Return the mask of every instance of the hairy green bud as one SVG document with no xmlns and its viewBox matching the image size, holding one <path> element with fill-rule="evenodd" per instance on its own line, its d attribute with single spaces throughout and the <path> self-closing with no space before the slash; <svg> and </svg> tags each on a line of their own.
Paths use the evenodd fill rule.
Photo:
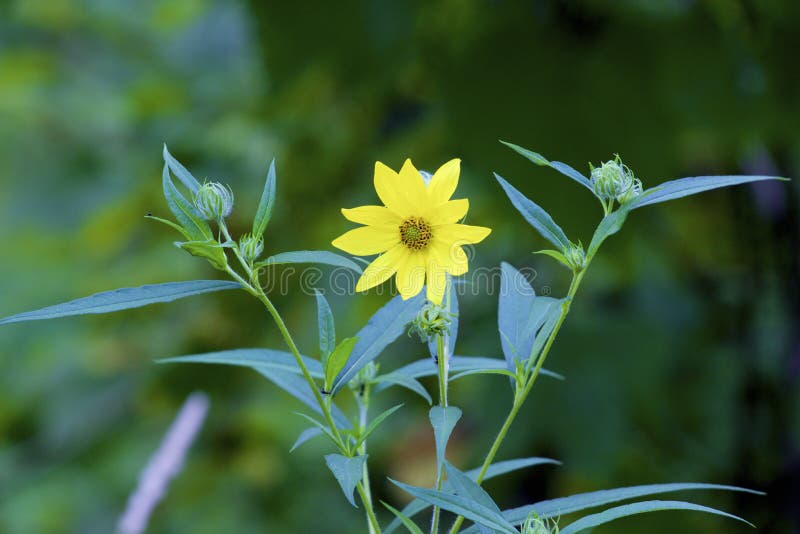
<svg viewBox="0 0 800 534">
<path fill-rule="evenodd" d="M 206 220 L 219 220 L 229 216 L 232 211 L 234 203 L 234 198 L 232 190 L 228 186 L 215 182 L 207 182 L 199 188 L 194 198 L 194 203 L 197 209 Z"/>
<path fill-rule="evenodd" d="M 411 324 L 409 331 L 409 335 L 413 333 L 418 335 L 421 341 L 426 342 L 434 338 L 439 335 L 443 335 L 449 332 L 453 314 L 447 310 L 444 306 L 435 304 L 431 302 L 427 302 L 421 309 Z"/>
<path fill-rule="evenodd" d="M 239 241 L 239 251 L 241 255 L 247 263 L 252 264 L 259 258 L 263 251 L 263 237 L 257 237 L 250 234 L 244 234 Z"/>
<path fill-rule="evenodd" d="M 622 205 L 641 193 L 642 189 L 641 181 L 637 179 L 631 169 L 623 163 L 617 155 L 614 160 L 604 162 L 600 167 L 592 168 L 591 173 L 591 180 L 594 192 L 601 199 L 607 201 L 611 201 L 618 200 Z"/>
<path fill-rule="evenodd" d="M 377 375 L 379 365 L 372 361 L 371 361 L 358 372 L 354 378 L 352 378 L 348 384 L 349 388 L 354 391 L 363 391 L 363 388 L 372 382 Z"/>
<path fill-rule="evenodd" d="M 580 241 L 578 244 L 570 243 L 570 246 L 565 251 L 564 255 L 570 267 L 575 270 L 582 270 L 586 265 L 586 257 L 584 249 Z"/>
<path fill-rule="evenodd" d="M 555 522 L 548 521 L 542 518 L 535 512 L 531 512 L 523 523 L 521 533 L 524 534 L 558 534 L 559 531 L 558 526 Z"/>
</svg>

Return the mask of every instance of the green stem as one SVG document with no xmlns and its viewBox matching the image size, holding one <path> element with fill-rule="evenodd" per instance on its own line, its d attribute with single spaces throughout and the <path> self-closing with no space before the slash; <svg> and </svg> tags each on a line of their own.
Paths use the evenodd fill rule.
<svg viewBox="0 0 800 534">
<path fill-rule="evenodd" d="M 359 435 L 362 435 L 366 428 L 368 419 L 369 395 L 369 385 L 365 385 L 362 394 L 356 394 L 356 401 L 359 411 Z M 369 507 L 365 506 L 367 509 L 367 517 L 370 534 L 376 534 L 377 532 L 374 528 L 369 514 L 372 507 L 372 498 L 367 461 L 363 463 L 362 485 L 366 496 L 369 502 Z M 357 451 L 359 455 L 367 455 L 367 444 L 365 439 L 359 446 Z"/>
<path fill-rule="evenodd" d="M 445 344 L 445 339 L 443 335 L 437 335 L 437 359 L 439 382 L 439 394 L 440 406 L 444 408 L 448 407 L 448 396 L 447 392 L 448 388 L 449 356 L 446 351 Z M 430 533 L 434 534 L 438 533 L 440 514 L 440 508 L 434 505 Z M 441 491 L 443 483 L 443 466 L 437 463 L 436 482 L 436 489 Z"/>
<path fill-rule="evenodd" d="M 558 320 L 543 349 L 532 372 L 527 379 L 521 390 L 518 386 L 511 409 L 489 450 L 486 456 L 476 479 L 477 484 L 481 484 L 485 476 L 509 430 L 531 390 L 538 376 L 546 358 L 570 310 L 571 304 L 588 267 L 588 262 L 582 270 L 573 272 L 573 277 Z M 459 515 L 448 534 L 457 534 L 464 518 Z"/>
<path fill-rule="evenodd" d="M 357 483 L 357 490 L 365 507 L 371 532 L 375 532 L 377 534 L 381 534 L 381 531 L 379 523 L 373 509 L 371 498 L 365 489 L 362 482 Z"/>
</svg>

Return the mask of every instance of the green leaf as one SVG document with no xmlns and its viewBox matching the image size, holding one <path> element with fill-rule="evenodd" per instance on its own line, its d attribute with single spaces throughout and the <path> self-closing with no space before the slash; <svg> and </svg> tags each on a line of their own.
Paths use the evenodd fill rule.
<svg viewBox="0 0 800 534">
<path fill-rule="evenodd" d="M 383 412 L 370 422 L 363 434 L 360 435 L 356 441 L 354 448 L 358 448 L 379 426 L 383 421 L 403 406 L 403 404 L 399 404 Z"/>
<path fill-rule="evenodd" d="M 587 261 L 590 261 L 594 256 L 602 243 L 610 236 L 618 232 L 622 227 L 628 215 L 632 208 L 633 204 L 627 204 L 620 207 L 615 211 L 605 216 L 599 224 L 594 233 L 586 254 Z"/>
<path fill-rule="evenodd" d="M 222 246 L 215 239 L 210 239 L 203 241 L 198 241 L 176 242 L 176 246 L 188 252 L 193 256 L 200 257 L 207 259 L 214 268 L 224 271 L 228 264 L 226 255 Z"/>
<path fill-rule="evenodd" d="M 770 176 L 703 176 L 682 178 L 665 182 L 645 192 L 650 194 L 640 196 L 630 202 L 630 210 L 645 206 L 687 196 L 714 189 L 747 183 L 766 180 L 787 180 L 786 178 Z"/>
<path fill-rule="evenodd" d="M 200 187 L 200 184 L 189 171 L 172 156 L 169 152 L 165 143 L 163 149 L 163 158 L 166 165 L 193 194 L 196 194 Z"/>
<path fill-rule="evenodd" d="M 464 371 L 483 369 L 507 369 L 506 362 L 502 359 L 477 356 L 453 356 L 450 360 L 450 371 L 454 373 Z M 432 376 L 437 376 L 438 370 L 436 364 L 429 356 L 406 365 L 391 372 L 390 374 L 397 374 L 414 378 L 418 378 Z M 540 372 L 544 375 L 561 380 L 565 379 L 562 375 L 543 368 Z M 375 390 L 379 391 L 386 388 L 379 385 Z"/>
<path fill-rule="evenodd" d="M 584 175 L 567 164 L 557 161 L 549 161 L 541 155 L 537 153 L 508 142 L 500 141 L 503 144 L 509 147 L 535 164 L 541 166 L 548 166 L 579 183 L 594 193 L 591 181 Z"/>
<path fill-rule="evenodd" d="M 519 534 L 517 530 L 499 513 L 480 504 L 470 499 L 437 490 L 416 487 L 401 483 L 390 478 L 390 481 L 415 497 L 458 515 L 463 516 L 467 519 L 506 534 Z"/>
<path fill-rule="evenodd" d="M 257 238 L 263 235 L 270 220 L 276 197 L 276 179 L 275 160 L 273 159 L 270 165 L 263 192 L 254 218 L 252 235 Z"/>
<path fill-rule="evenodd" d="M 376 384 L 382 384 L 383 386 L 375 389 L 377 391 L 381 391 L 388 388 L 391 385 L 397 385 L 408 389 L 420 395 L 427 401 L 429 405 L 433 402 L 430 395 L 421 383 L 413 378 L 401 374 L 393 373 L 386 374 L 377 376 L 372 382 Z"/>
<path fill-rule="evenodd" d="M 218 364 L 249 367 L 257 370 L 264 367 L 276 369 L 280 371 L 287 371 L 298 375 L 302 374 L 293 354 L 283 351 L 269 349 L 247 348 L 186 355 L 157 360 L 158 363 L 193 363 Z M 303 361 L 313 378 L 324 378 L 321 364 L 316 360 L 302 355 Z"/>
<path fill-rule="evenodd" d="M 320 359 L 324 364 L 335 348 L 336 344 L 335 326 L 333 314 L 329 305 L 323 294 L 319 290 L 315 290 L 317 306 L 317 315 L 320 355 Z"/>
<path fill-rule="evenodd" d="M 242 288 L 239 283 L 231 281 L 209 280 L 196 280 L 198 281 L 177 282 L 149 285 L 132 288 L 123 288 L 99 293 L 86 297 L 32 311 L 20 313 L 0 320 L 0 325 L 26 321 L 50 319 L 76 315 L 108 313 L 128 309 L 136 308 L 156 303 L 169 302 L 185 297 L 217 291 Z"/>
<path fill-rule="evenodd" d="M 745 523 L 753 527 L 753 525 L 740 517 L 712 508 L 682 501 L 664 501 L 655 500 L 634 503 L 615 507 L 596 514 L 586 516 L 560 530 L 560 534 L 575 534 L 615 520 L 633 515 L 657 511 L 672 510 L 697 511 L 728 517 Z"/>
<path fill-rule="evenodd" d="M 317 402 L 316 398 L 308 383 L 303 377 L 291 372 L 272 367 L 264 366 L 254 367 L 257 372 L 307 406 L 317 413 L 321 414 L 322 410 Z M 342 411 L 335 404 L 331 404 L 331 410 L 334 421 L 338 428 L 343 429 L 350 429 L 351 423 Z"/>
<path fill-rule="evenodd" d="M 447 479 L 456 494 L 473 501 L 500 514 L 501 510 L 490 496 L 473 480 L 467 475 L 456 468 L 450 463 L 445 461 L 445 468 L 447 475 Z"/>
<path fill-rule="evenodd" d="M 406 331 L 406 327 L 415 317 L 425 300 L 425 295 L 421 294 L 404 301 L 400 295 L 396 296 L 374 314 L 365 326 L 356 334 L 359 340 L 350 356 L 346 365 L 333 384 L 332 391 L 334 393 L 349 382 L 364 366 L 378 357 L 385 347 Z"/>
<path fill-rule="evenodd" d="M 513 379 L 516 379 L 516 374 L 505 369 L 474 369 L 476 370 L 465 371 L 454 375 L 449 378 L 450 383 L 451 382 L 463 377 L 481 374 L 490 375 L 500 375 L 507 376 Z"/>
<path fill-rule="evenodd" d="M 397 521 L 398 520 L 405 526 L 407 530 L 413 534 L 424 534 L 422 530 L 410 519 L 402 513 L 396 509 L 389 505 L 383 501 L 380 502 L 397 517 Z"/>
<path fill-rule="evenodd" d="M 360 481 L 363 475 L 363 468 L 367 459 L 367 455 L 362 455 L 350 458 L 337 454 L 330 454 L 325 456 L 326 463 L 333 474 L 339 483 L 347 499 L 353 506 L 357 508 L 354 499 L 354 491 L 356 486 Z"/>
<path fill-rule="evenodd" d="M 176 218 L 178 222 L 193 241 L 205 241 L 213 238 L 212 232 L 208 224 L 197 210 L 193 204 L 189 203 L 177 189 L 171 179 L 166 163 L 163 169 L 162 182 L 165 199 L 170 210 Z"/>
<path fill-rule="evenodd" d="M 498 174 L 494 173 L 495 177 L 503 188 L 513 205 L 521 213 L 528 223 L 532 226 L 546 239 L 552 243 L 561 250 L 567 250 L 570 246 L 570 242 L 563 230 L 559 227 L 548 213 L 542 208 L 526 197 Z"/>
<path fill-rule="evenodd" d="M 432 407 L 429 412 L 429 418 L 434 431 L 436 453 L 438 465 L 442 465 L 445 457 L 447 443 L 452 432 L 455 426 L 461 417 L 462 411 L 458 408 L 453 406 L 443 407 L 437 405 Z"/>
<path fill-rule="evenodd" d="M 255 265 L 262 267 L 271 265 L 304 263 L 323 264 L 346 268 L 354 271 L 358 273 L 362 272 L 362 268 L 348 258 L 329 251 L 294 251 L 276 254 Z"/>
<path fill-rule="evenodd" d="M 567 259 L 563 253 L 555 250 L 550 250 L 547 249 L 533 252 L 535 254 L 541 254 L 546 255 L 554 259 L 570 269 L 572 269 Z"/>
<path fill-rule="evenodd" d="M 322 430 L 318 428 L 313 427 L 305 430 L 300 434 L 291 448 L 290 453 L 292 452 L 300 446 L 310 440 L 323 434 Z"/>
<path fill-rule="evenodd" d="M 677 491 L 694 490 L 722 490 L 764 495 L 763 493 L 740 487 L 699 483 L 670 483 L 635 486 L 597 491 L 548 500 L 504 511 L 503 515 L 514 524 L 522 524 L 527 516 L 533 511 L 543 518 L 555 517 L 594 507 L 635 498 Z"/>
<path fill-rule="evenodd" d="M 333 383 L 337 375 L 341 372 L 354 348 L 358 341 L 356 337 L 344 338 L 336 347 L 326 362 L 325 371 L 325 390 L 330 392 Z"/>
<path fill-rule="evenodd" d="M 183 235 L 185 239 L 189 240 L 193 239 L 189 235 L 184 228 L 177 224 L 172 221 L 148 214 L 145 215 L 145 218 L 159 222 L 168 226 L 176 230 Z"/>
<path fill-rule="evenodd" d="M 322 434 L 328 437 L 334 445 L 337 444 L 337 440 L 332 432 L 328 427 L 328 426 L 310 416 L 307 415 L 301 412 L 293 412 L 297 415 L 303 418 L 310 423 Z"/>
<path fill-rule="evenodd" d="M 555 464 L 560 465 L 560 462 L 547 458 L 531 457 L 527 458 L 514 459 L 498 462 L 489 466 L 484 477 L 484 481 L 509 472 L 527 467 L 546 464 Z M 411 517 L 426 509 L 430 506 L 428 503 L 418 499 L 416 499 L 404 507 L 403 512 L 406 516 Z M 384 534 L 389 534 L 400 525 L 400 520 L 395 520 L 384 529 Z M 480 470 L 479 466 L 464 473 L 473 480 L 476 480 Z M 443 489 L 448 492 L 449 485 L 446 480 Z"/>
</svg>

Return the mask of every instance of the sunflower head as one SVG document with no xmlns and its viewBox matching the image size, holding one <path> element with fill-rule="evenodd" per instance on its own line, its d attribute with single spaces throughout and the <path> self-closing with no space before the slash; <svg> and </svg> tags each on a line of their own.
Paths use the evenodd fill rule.
<svg viewBox="0 0 800 534">
<path fill-rule="evenodd" d="M 379 255 L 365 270 L 356 286 L 356 291 L 364 291 L 395 276 L 397 288 L 405 300 L 418 294 L 427 282 L 427 297 L 433 303 L 440 304 L 445 290 L 447 273 L 457 276 L 468 271 L 468 261 L 462 245 L 481 242 L 491 232 L 489 228 L 460 224 L 470 207 L 467 199 L 450 200 L 458 183 L 460 171 L 460 160 L 454 159 L 444 164 L 427 180 L 408 159 L 398 173 L 378 161 L 375 166 L 374 185 L 382 204 L 341 210 L 346 219 L 365 225 L 347 232 L 332 242 L 334 246 L 354 255 Z"/>
</svg>

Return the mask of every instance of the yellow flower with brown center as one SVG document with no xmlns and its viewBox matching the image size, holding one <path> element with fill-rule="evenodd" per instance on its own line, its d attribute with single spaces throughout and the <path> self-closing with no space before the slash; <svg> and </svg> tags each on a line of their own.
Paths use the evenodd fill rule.
<svg viewBox="0 0 800 534">
<path fill-rule="evenodd" d="M 462 246 L 480 242 L 491 232 L 489 228 L 459 224 L 469 209 L 468 199 L 450 199 L 457 187 L 460 171 L 460 159 L 454 159 L 441 166 L 427 183 L 408 158 L 398 173 L 378 161 L 375 166 L 374 185 L 377 193 L 384 206 L 365 206 L 341 210 L 344 216 L 351 221 L 366 225 L 347 232 L 332 242 L 335 247 L 354 255 L 369 255 L 380 254 L 364 271 L 356 286 L 356 291 L 365 291 L 396 275 L 396 285 L 404 300 L 419 294 L 427 279 L 427 299 L 436 304 L 441 304 L 447 282 L 446 273 L 456 276 L 466 273 L 468 269 L 468 260 Z"/>
</svg>

